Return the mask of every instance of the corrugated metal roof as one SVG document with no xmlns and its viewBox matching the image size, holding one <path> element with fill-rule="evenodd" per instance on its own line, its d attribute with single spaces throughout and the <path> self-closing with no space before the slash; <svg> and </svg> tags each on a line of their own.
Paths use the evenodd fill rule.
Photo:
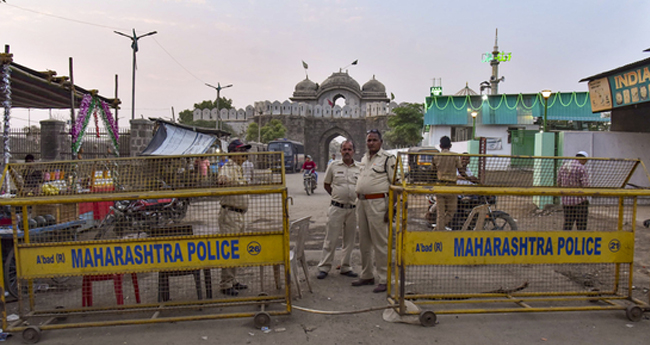
<svg viewBox="0 0 650 345">
<path fill-rule="evenodd" d="M 600 78 L 609 76 L 610 75 L 626 70 L 634 68 L 638 66 L 644 65 L 648 63 L 650 63 L 650 58 L 647 58 L 642 60 L 625 65 L 599 74 L 581 79 L 579 82 L 589 81 Z"/>
<path fill-rule="evenodd" d="M 9 62 L 10 68 L 11 104 L 12 108 L 55 109 L 69 109 L 71 106 L 71 97 L 69 77 L 63 76 L 58 76 L 55 71 L 39 72 L 13 62 Z M 78 108 L 83 96 L 91 92 L 79 86 L 75 85 L 75 108 Z M 97 96 L 102 100 L 112 106 L 119 105 L 119 99 L 113 99 Z M 5 89 L 4 81 L 0 77 L 0 89 Z M 0 92 L 0 102 L 5 102 L 5 95 Z"/>
<path fill-rule="evenodd" d="M 477 111 L 477 124 L 492 125 L 532 124 L 537 117 L 543 117 L 544 111 L 544 101 L 540 94 L 502 94 L 500 95 L 491 95 L 484 101 L 478 96 L 449 96 L 427 97 L 426 102 L 427 109 L 424 119 L 425 125 L 472 125 L 471 111 Z M 564 120 L 602 122 L 608 120 L 601 117 L 600 113 L 591 113 L 589 92 L 580 92 L 562 93 L 558 92 L 551 95 L 548 101 L 548 107 L 547 120 Z"/>
</svg>

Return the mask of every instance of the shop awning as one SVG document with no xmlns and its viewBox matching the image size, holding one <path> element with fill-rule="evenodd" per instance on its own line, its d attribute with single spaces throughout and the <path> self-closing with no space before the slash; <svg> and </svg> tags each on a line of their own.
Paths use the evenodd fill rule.
<svg viewBox="0 0 650 345">
<path fill-rule="evenodd" d="M 39 72 L 31 69 L 11 61 L 10 64 L 11 108 L 18 108 L 47 109 L 67 109 L 71 108 L 71 93 L 70 89 L 71 85 L 69 77 L 63 76 L 58 76 L 55 71 Z M 82 98 L 86 94 L 92 92 L 75 85 L 75 103 L 74 107 L 78 108 Z M 119 105 L 119 99 L 111 99 L 101 96 L 97 96 L 111 106 Z M 0 77 L 0 90 L 5 89 L 4 81 Z M 0 103 L 5 101 L 5 97 L 4 93 L 0 92 Z"/>
</svg>

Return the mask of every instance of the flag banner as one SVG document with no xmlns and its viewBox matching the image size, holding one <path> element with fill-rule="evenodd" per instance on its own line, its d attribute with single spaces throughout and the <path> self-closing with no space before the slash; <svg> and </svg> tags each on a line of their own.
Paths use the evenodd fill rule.
<svg viewBox="0 0 650 345">
<path fill-rule="evenodd" d="M 304 69 L 308 69 L 308 64 L 303 61 L 302 60 L 302 64 Z"/>
<path fill-rule="evenodd" d="M 357 65 L 358 61 L 359 60 L 355 60 L 355 61 L 350 64 L 352 65 Z"/>
</svg>

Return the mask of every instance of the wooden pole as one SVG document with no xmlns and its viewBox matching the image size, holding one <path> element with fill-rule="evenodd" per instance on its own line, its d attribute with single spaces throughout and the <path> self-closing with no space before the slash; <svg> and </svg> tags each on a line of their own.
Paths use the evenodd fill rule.
<svg viewBox="0 0 650 345">
<path fill-rule="evenodd" d="M 115 120 L 118 127 L 119 129 L 119 122 L 118 115 L 119 105 L 117 104 L 118 96 L 118 76 L 116 73 L 115 78 L 115 100 L 113 105 L 115 113 Z"/>
<path fill-rule="evenodd" d="M 137 38 L 135 38 L 134 39 L 132 47 L 133 54 L 132 75 L 132 110 L 131 114 L 132 116 L 132 120 L 134 120 L 135 108 L 135 87 L 136 65 L 136 54 Z M 134 32 L 134 37 L 135 37 L 135 30 Z"/>
<path fill-rule="evenodd" d="M 70 85 L 70 91 L 71 103 L 70 110 L 71 126 L 75 126 L 75 89 L 73 73 L 73 58 L 69 56 L 69 63 Z M 75 159 L 75 157 L 72 158 Z"/>
</svg>

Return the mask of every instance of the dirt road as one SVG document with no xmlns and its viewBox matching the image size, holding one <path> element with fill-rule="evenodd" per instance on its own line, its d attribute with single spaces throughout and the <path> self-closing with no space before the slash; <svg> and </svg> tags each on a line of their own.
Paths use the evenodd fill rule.
<svg viewBox="0 0 650 345">
<path fill-rule="evenodd" d="M 429 328 L 401 323 L 391 323 L 383 321 L 381 311 L 342 315 L 328 315 L 294 310 L 290 316 L 273 317 L 269 334 L 254 328 L 251 318 L 176 323 L 61 330 L 44 332 L 41 344 L 86 344 L 91 343 L 99 345 L 118 344 L 299 344 L 475 344 L 601 344 L 610 343 L 633 344 L 647 344 L 650 336 L 650 313 L 641 322 L 633 323 L 628 321 L 623 311 L 602 311 L 578 312 L 457 315 L 443 315 L 438 318 L 440 323 L 435 327 Z M 303 283 L 304 297 L 293 301 L 294 306 L 322 311 L 349 311 L 386 306 L 386 295 L 372 293 L 372 286 L 350 287 L 351 278 L 341 276 L 333 272 L 324 280 L 316 280 L 316 265 L 320 255 L 329 197 L 322 187 L 322 173 L 319 187 L 314 195 L 307 196 L 302 188 L 301 174 L 289 174 L 287 178 L 288 189 L 294 203 L 290 207 L 290 219 L 311 215 L 312 219 L 307 255 L 310 267 L 309 277 L 314 293 L 307 292 Z M 636 289 L 648 288 L 649 276 L 638 267 L 635 276 Z M 360 264 L 359 253 L 356 249 L 353 254 L 354 270 L 358 272 Z M 647 262 L 648 248 L 644 243 L 645 253 L 638 254 L 643 263 Z M 10 343 L 21 343 L 20 336 L 13 336 Z M 646 230 L 643 241 L 648 241 Z M 435 310 L 433 306 L 424 308 Z"/>
</svg>

